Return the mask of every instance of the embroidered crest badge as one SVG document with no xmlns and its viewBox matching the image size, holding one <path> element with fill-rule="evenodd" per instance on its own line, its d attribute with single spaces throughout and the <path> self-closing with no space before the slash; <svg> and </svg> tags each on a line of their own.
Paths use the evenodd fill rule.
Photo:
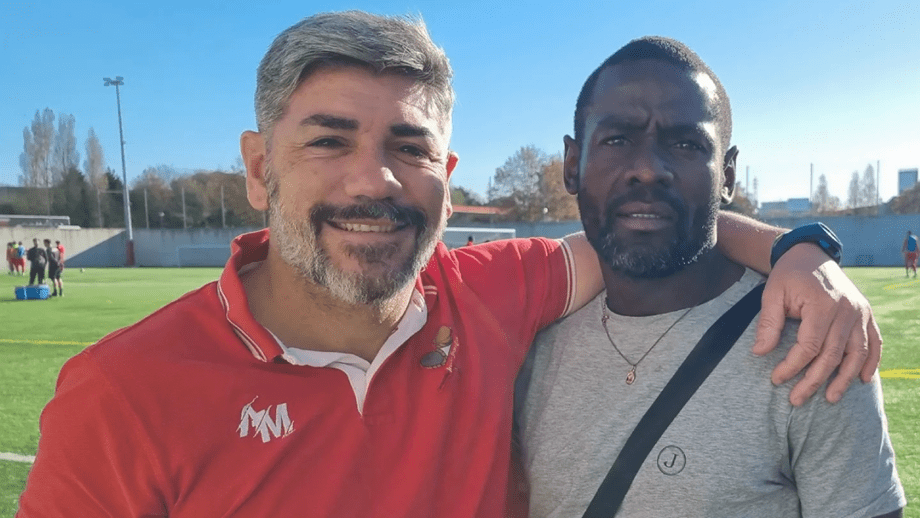
<svg viewBox="0 0 920 518">
<path fill-rule="evenodd" d="M 421 365 L 426 368 L 437 368 L 443 366 L 446 362 L 453 344 L 454 338 L 451 328 L 446 326 L 441 326 L 436 335 L 433 341 L 434 346 L 434 350 L 425 354 L 420 361 Z"/>
</svg>

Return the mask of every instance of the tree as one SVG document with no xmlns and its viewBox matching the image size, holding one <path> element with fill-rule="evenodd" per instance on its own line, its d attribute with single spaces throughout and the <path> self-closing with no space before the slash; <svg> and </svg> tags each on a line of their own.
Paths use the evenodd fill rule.
<svg viewBox="0 0 920 518">
<path fill-rule="evenodd" d="M 239 175 L 232 170 L 228 173 L 215 172 L 219 175 L 225 201 L 226 215 L 226 223 L 228 227 L 255 226 L 262 226 L 265 222 L 263 213 L 252 208 L 248 201 L 245 180 L 245 175 Z"/>
<path fill-rule="evenodd" d="M 140 223 L 149 218 L 151 228 L 196 228 L 243 227 L 261 226 L 265 224 L 263 213 L 252 208 L 249 204 L 246 191 L 246 178 L 233 169 L 229 171 L 215 170 L 199 170 L 191 174 L 181 174 L 173 166 L 159 165 L 146 168 L 131 188 L 132 210 L 134 221 Z M 144 194 L 145 190 L 147 195 L 147 211 L 145 215 Z M 186 217 L 183 221 L 183 208 Z"/>
<path fill-rule="evenodd" d="M 488 195 L 491 202 L 501 204 L 509 208 L 508 216 L 519 221 L 538 221 L 543 219 L 547 201 L 544 183 L 542 179 L 544 168 L 550 160 L 546 153 L 531 144 L 521 148 L 500 167 L 496 169 L 493 182 L 490 187 Z"/>
<path fill-rule="evenodd" d="M 825 174 L 820 174 L 818 181 L 818 185 L 812 196 L 811 201 L 812 207 L 815 212 L 820 213 L 826 210 L 827 203 L 830 196 L 827 180 Z"/>
<path fill-rule="evenodd" d="M 51 208 L 50 189 L 52 185 L 50 157 L 55 134 L 54 121 L 54 114 L 50 107 L 41 112 L 37 111 L 31 125 L 23 129 L 24 150 L 20 157 L 20 163 L 23 173 L 20 179 L 20 185 L 27 187 L 38 187 L 46 189 L 46 204 L 47 212 L 50 216 Z"/>
<path fill-rule="evenodd" d="M 834 212 L 841 209 L 841 202 L 839 198 L 830 194 L 826 176 L 822 173 L 819 177 L 817 188 L 813 194 L 811 201 L 814 212 L 821 214 Z"/>
<path fill-rule="evenodd" d="M 476 193 L 462 186 L 452 186 L 450 189 L 451 204 L 456 205 L 481 206 L 485 204 L 485 201 Z"/>
<path fill-rule="evenodd" d="M 758 180 L 755 175 L 752 182 L 752 189 L 750 194 L 746 193 L 746 196 L 749 200 L 755 209 L 755 211 L 758 207 Z"/>
<path fill-rule="evenodd" d="M 870 163 L 865 169 L 860 186 L 861 206 L 873 206 L 877 204 L 877 199 L 876 178 L 874 169 Z"/>
<path fill-rule="evenodd" d="M 74 115 L 62 114 L 58 117 L 58 126 L 54 138 L 52 149 L 51 169 L 52 175 L 52 183 L 56 184 L 62 181 L 65 175 L 79 166 L 79 154 L 76 148 L 75 125 L 75 119 Z"/>
<path fill-rule="evenodd" d="M 245 164 L 241 155 L 238 155 L 233 164 L 230 168 L 229 173 L 245 177 L 246 175 L 246 169 Z"/>
<path fill-rule="evenodd" d="M 124 228 L 124 204 L 122 191 L 124 187 L 121 179 L 112 168 L 106 168 L 106 172 L 103 176 L 104 180 L 104 187 L 101 191 L 103 200 L 102 204 L 104 225 L 113 228 Z"/>
<path fill-rule="evenodd" d="M 161 228 L 165 223 L 165 217 L 173 202 L 174 193 L 170 187 L 169 180 L 178 176 L 175 170 L 172 166 L 161 165 L 146 168 L 135 182 L 132 191 L 139 193 L 143 201 L 143 192 L 147 191 L 147 214 L 141 213 L 144 221 L 149 221 L 152 228 Z M 145 210 L 144 206 L 137 207 L 132 203 L 132 208 L 137 208 L 141 211 Z M 159 214 L 163 212 L 163 218 Z"/>
<path fill-rule="evenodd" d="M 93 221 L 98 223 L 99 228 L 104 226 L 102 200 L 101 191 L 107 188 L 105 177 L 105 160 L 103 150 L 92 126 L 88 131 L 88 135 L 85 143 L 86 157 L 84 164 L 84 169 L 90 189 L 93 191 L 93 197 L 95 200 L 95 207 L 93 211 Z"/>
<path fill-rule="evenodd" d="M 852 209 L 859 207 L 862 200 L 860 185 L 860 179 L 858 171 L 853 171 L 849 185 L 848 191 L 847 208 Z"/>
<path fill-rule="evenodd" d="M 53 210 L 56 215 L 63 215 L 70 216 L 70 224 L 85 227 L 92 226 L 94 204 L 90 202 L 90 185 L 86 182 L 83 174 L 75 167 L 71 166 L 67 173 L 55 187 Z"/>
<path fill-rule="evenodd" d="M 890 205 L 892 212 L 899 214 L 915 214 L 920 213 L 920 183 L 916 183 L 913 187 L 902 192 L 892 200 Z"/>
<path fill-rule="evenodd" d="M 541 180 L 544 184 L 545 202 L 546 211 L 543 219 L 558 221 L 579 220 L 580 216 L 576 196 L 569 194 L 564 185 L 562 156 L 557 155 L 552 157 L 540 172 Z"/>
</svg>

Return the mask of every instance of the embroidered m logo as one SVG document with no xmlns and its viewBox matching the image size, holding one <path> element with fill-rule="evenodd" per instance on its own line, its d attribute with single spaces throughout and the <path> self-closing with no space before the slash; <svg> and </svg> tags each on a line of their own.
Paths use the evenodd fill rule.
<svg viewBox="0 0 920 518">
<path fill-rule="evenodd" d="M 267 443 L 273 438 L 285 437 L 293 432 L 294 428 L 287 411 L 287 403 L 282 403 L 276 406 L 269 405 L 266 409 L 257 411 L 252 406 L 256 399 L 244 406 L 241 412 L 241 420 L 238 429 L 241 438 L 247 437 L 252 429 L 253 435 L 260 434 L 263 443 Z M 271 416 L 274 407 L 274 417 Z"/>
</svg>

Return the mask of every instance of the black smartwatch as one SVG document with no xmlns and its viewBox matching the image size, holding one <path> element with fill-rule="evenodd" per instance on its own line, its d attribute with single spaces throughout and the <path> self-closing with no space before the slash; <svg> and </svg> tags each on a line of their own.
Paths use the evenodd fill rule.
<svg viewBox="0 0 920 518">
<path fill-rule="evenodd" d="M 771 268 L 775 266 L 780 257 L 795 245 L 802 243 L 812 243 L 818 246 L 832 259 L 839 264 L 841 260 L 842 245 L 835 233 L 821 222 L 800 226 L 777 237 L 772 246 L 770 261 Z"/>
</svg>

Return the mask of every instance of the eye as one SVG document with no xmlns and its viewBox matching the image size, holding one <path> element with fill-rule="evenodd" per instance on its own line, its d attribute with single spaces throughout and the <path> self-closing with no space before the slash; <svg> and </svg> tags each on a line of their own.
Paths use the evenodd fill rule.
<svg viewBox="0 0 920 518">
<path fill-rule="evenodd" d="M 674 144 L 674 147 L 680 150 L 691 151 L 703 151 L 705 150 L 702 146 L 697 143 L 693 141 L 687 140 L 682 140 L 684 141 L 679 141 Z"/>
<path fill-rule="evenodd" d="M 414 158 L 419 159 L 425 158 L 428 156 L 425 150 L 417 146 L 409 144 L 405 144 L 398 147 L 398 149 L 400 152 L 408 154 Z"/>
<path fill-rule="evenodd" d="M 600 141 L 601 145 L 620 146 L 624 145 L 630 141 L 625 136 L 621 135 L 615 135 L 613 136 L 605 137 Z"/>
<path fill-rule="evenodd" d="M 339 139 L 328 137 L 324 137 L 312 141 L 307 144 L 307 147 L 329 148 L 332 149 L 343 147 L 345 144 Z"/>
</svg>

